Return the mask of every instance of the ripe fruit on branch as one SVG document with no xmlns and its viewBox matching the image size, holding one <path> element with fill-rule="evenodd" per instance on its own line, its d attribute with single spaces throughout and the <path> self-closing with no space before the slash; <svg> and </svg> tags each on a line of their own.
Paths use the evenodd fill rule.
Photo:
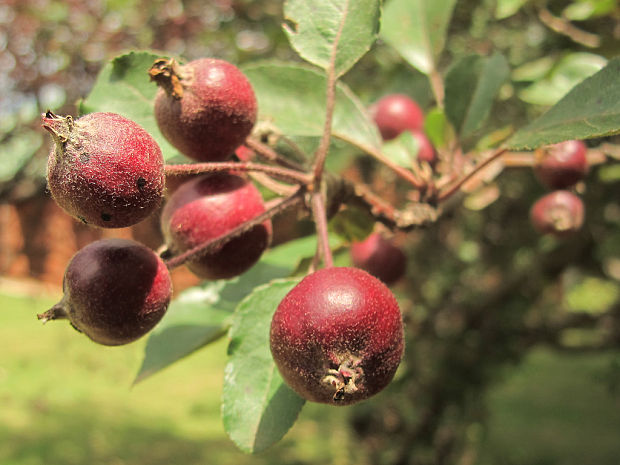
<svg viewBox="0 0 620 465">
<path fill-rule="evenodd" d="M 586 154 L 587 148 L 584 142 L 579 140 L 569 140 L 556 144 L 541 148 L 536 151 L 534 169 L 535 174 L 542 184 L 553 189 L 564 189 L 573 185 L 585 177 L 588 169 Z"/>
<path fill-rule="evenodd" d="M 161 228 L 170 253 L 181 253 L 208 241 L 224 235 L 243 223 L 263 213 L 265 208 L 261 194 L 251 182 L 241 176 L 225 173 L 215 173 L 193 179 L 183 184 L 170 196 L 163 209 L 161 217 Z M 199 277 L 210 280 L 231 278 L 241 274 L 255 264 L 270 243 L 272 230 L 271 221 L 266 221 L 227 242 L 218 250 L 188 262 L 187 267 Z"/>
<path fill-rule="evenodd" d="M 49 154 L 47 172 L 48 187 L 57 204 L 68 213 L 84 223 L 100 227 L 113 228 L 127 227 L 142 221 L 160 205 L 165 182 L 163 157 L 160 149 L 155 141 L 144 129 L 134 122 L 114 113 L 92 113 L 75 120 L 71 116 L 61 117 L 49 111 L 42 116 L 42 126 L 51 133 L 55 143 Z"/>
<path fill-rule="evenodd" d="M 569 191 L 563 190 L 558 190 L 550 193 L 537 200 L 532 207 L 530 211 L 530 216 L 532 224 L 537 231 L 543 234 L 551 234 L 560 237 L 568 235 L 580 229 L 584 220 L 584 206 L 582 200 L 576 195 Z"/>
<path fill-rule="evenodd" d="M 162 133 L 170 143 L 186 156 L 199 161 L 223 161 L 231 157 L 237 147 L 242 144 L 251 131 L 256 121 L 257 109 L 256 97 L 249 81 L 237 67 L 223 60 L 204 58 L 180 65 L 173 60 L 159 59 L 154 63 L 149 72 L 151 78 L 160 86 L 155 99 L 155 117 Z"/>
<path fill-rule="evenodd" d="M 91 243 L 77 252 L 70 261 L 65 272 L 63 284 L 64 295 L 60 302 L 38 317 L 44 321 L 67 318 L 76 329 L 82 332 L 95 342 L 105 345 L 119 345 L 131 342 L 143 336 L 155 326 L 163 316 L 171 299 L 172 287 L 169 272 L 162 260 L 149 248 L 137 242 L 123 239 L 105 239 Z"/>
<path fill-rule="evenodd" d="M 279 305 L 272 319 L 270 338 L 271 351 L 276 364 L 285 382 L 301 396 L 307 400 L 335 405 L 349 405 L 368 398 L 385 388 L 392 379 L 401 360 L 404 348 L 402 317 L 397 302 L 390 290 L 380 281 L 364 271 L 353 267 L 338 267 L 321 269 L 307 276 L 286 295 Z"/>
<path fill-rule="evenodd" d="M 355 242 L 351 245 L 350 252 L 353 265 L 366 271 L 389 285 L 399 280 L 405 273 L 407 260 L 405 255 L 402 250 L 391 241 L 383 236 L 379 233 L 373 233 L 364 240 L 359 242 Z"/>
<path fill-rule="evenodd" d="M 424 115 L 422 110 L 417 103 L 404 94 L 391 94 L 383 97 L 372 105 L 369 110 L 381 134 L 383 140 L 390 140 L 396 138 L 404 131 L 418 131 L 422 129 L 424 120 Z"/>
</svg>

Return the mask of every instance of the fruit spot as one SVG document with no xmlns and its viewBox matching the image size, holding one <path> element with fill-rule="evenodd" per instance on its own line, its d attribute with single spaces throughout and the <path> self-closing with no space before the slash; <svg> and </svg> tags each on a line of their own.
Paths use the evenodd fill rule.
<svg viewBox="0 0 620 465">
<path fill-rule="evenodd" d="M 107 222 L 111 221 L 112 217 L 110 214 L 106 213 L 102 213 L 101 215 L 101 219 L 106 222 Z"/>
<path fill-rule="evenodd" d="M 139 177 L 136 182 L 137 186 L 140 191 L 142 191 L 143 188 L 146 184 L 146 179 L 142 177 Z"/>
</svg>

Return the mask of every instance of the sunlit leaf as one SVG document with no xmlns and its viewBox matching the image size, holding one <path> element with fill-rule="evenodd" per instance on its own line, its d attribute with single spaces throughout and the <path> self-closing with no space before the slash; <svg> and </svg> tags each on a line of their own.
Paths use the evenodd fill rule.
<svg viewBox="0 0 620 465">
<path fill-rule="evenodd" d="M 614 58 L 604 68 L 572 89 L 568 94 L 547 112 L 520 130 L 508 141 L 507 146 L 513 149 L 530 149 L 571 139 L 583 139 L 606 136 L 620 133 L 620 81 L 618 77 L 620 73 L 620 58 Z"/>
<path fill-rule="evenodd" d="M 281 439 L 295 422 L 305 402 L 284 383 L 272 358 L 269 342 L 269 334 L 272 316 L 281 300 L 298 282 L 300 278 L 276 281 L 256 289 L 240 304 L 235 313 L 235 318 L 230 332 L 229 357 L 225 372 L 222 402 L 222 414 L 225 430 L 241 450 L 250 453 L 260 452 Z"/>
<path fill-rule="evenodd" d="M 437 58 L 444 48 L 447 28 L 450 21 L 456 0 L 392 0 L 386 4 L 382 20 L 380 35 L 384 40 L 395 48 L 406 61 L 423 73 L 428 74 L 436 68 Z"/>
<path fill-rule="evenodd" d="M 332 61 L 337 76 L 344 74 L 367 52 L 376 39 L 379 27 L 380 7 L 380 0 L 287 0 L 284 5 L 284 14 L 286 21 L 284 29 L 294 49 L 306 60 L 324 69 L 329 69 Z"/>
</svg>

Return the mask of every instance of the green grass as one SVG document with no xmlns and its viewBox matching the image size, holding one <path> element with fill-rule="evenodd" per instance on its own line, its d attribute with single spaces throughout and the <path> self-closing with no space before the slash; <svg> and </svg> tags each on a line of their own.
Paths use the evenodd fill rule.
<svg viewBox="0 0 620 465">
<path fill-rule="evenodd" d="M 5 465 L 131 465 L 278 464 L 343 463 L 332 451 L 341 448 L 346 441 L 344 417 L 319 426 L 316 418 L 322 414 L 319 406 L 306 406 L 300 420 L 283 440 L 263 454 L 249 456 L 239 452 L 224 432 L 219 413 L 226 344 L 225 339 L 195 354 L 133 387 L 132 382 L 139 366 L 145 340 L 122 347 L 105 347 L 97 345 L 75 331 L 65 321 L 49 322 L 44 326 L 34 317 L 55 302 L 45 298 L 28 298 L 0 295 L 0 464 Z"/>
<path fill-rule="evenodd" d="M 507 465 L 616 465 L 620 462 L 620 395 L 613 396 L 605 382 L 606 373 L 613 360 L 620 358 L 619 353 L 569 354 L 560 354 L 539 348 L 530 354 L 525 363 L 512 373 L 505 382 L 492 391 L 489 400 L 490 419 L 480 464 Z"/>
<path fill-rule="evenodd" d="M 346 415 L 322 405 L 306 404 L 299 420 L 283 440 L 264 453 L 252 456 L 240 453 L 224 432 L 219 413 L 226 345 L 225 339 L 195 354 L 133 387 L 132 382 L 140 363 L 145 340 L 121 347 L 101 347 L 76 332 L 65 322 L 51 322 L 43 326 L 34 316 L 55 303 L 51 298 L 25 298 L 0 293 L 0 465 L 207 465 L 347 464 L 352 458 L 345 451 L 355 447 L 347 436 Z M 608 363 L 619 354 L 602 354 L 562 356 L 538 349 L 490 394 L 490 420 L 477 465 L 603 465 L 620 463 L 620 399 L 609 396 L 601 379 Z"/>
</svg>

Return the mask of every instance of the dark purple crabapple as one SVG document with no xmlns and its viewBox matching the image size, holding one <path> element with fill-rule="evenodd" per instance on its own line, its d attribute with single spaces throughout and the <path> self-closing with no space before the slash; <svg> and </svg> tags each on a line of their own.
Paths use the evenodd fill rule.
<svg viewBox="0 0 620 465">
<path fill-rule="evenodd" d="M 52 136 L 54 144 L 49 154 L 47 172 L 48 187 L 55 202 L 69 214 L 86 224 L 108 228 L 117 228 L 130 226 L 143 220 L 158 208 L 162 199 L 165 181 L 163 156 L 157 143 L 145 130 L 136 123 L 115 113 L 90 113 L 75 120 L 70 116 L 58 116 L 49 111 L 42 116 L 42 125 Z"/>
<path fill-rule="evenodd" d="M 351 259 L 354 266 L 363 269 L 390 286 L 404 276 L 406 269 L 407 258 L 401 249 L 390 240 L 384 237 L 379 233 L 371 233 L 365 240 L 352 243 L 350 250 Z"/>
<path fill-rule="evenodd" d="M 322 269 L 308 275 L 291 290 L 280 303 L 273 316 L 270 333 L 270 347 L 275 362 L 285 382 L 302 397 L 311 401 L 340 406 L 353 404 L 375 395 L 390 383 L 398 367 L 404 351 L 404 342 L 402 318 L 396 299 L 386 285 L 363 270 L 351 267 L 335 267 Z"/>
<path fill-rule="evenodd" d="M 44 321 L 66 318 L 78 330 L 97 343 L 110 346 L 127 344 L 141 337 L 151 330 L 160 320 L 166 311 L 171 298 L 172 286 L 168 269 L 158 255 L 146 246 L 135 241 L 115 238 L 96 241 L 79 250 L 71 259 L 65 271 L 63 286 L 64 294 L 60 302 L 38 317 Z"/>
<path fill-rule="evenodd" d="M 535 154 L 534 173 L 542 184 L 552 189 L 565 189 L 572 186 L 584 178 L 588 170 L 588 165 L 586 156 L 587 152 L 587 148 L 584 142 L 579 140 L 568 140 L 563 142 L 538 149 Z"/>
<path fill-rule="evenodd" d="M 160 87 L 156 95 L 154 111 L 158 126 L 167 140 L 183 154 L 197 161 L 223 161 L 229 159 L 250 133 L 255 123 L 257 114 L 257 103 L 253 89 L 249 81 L 237 67 L 225 61 L 211 58 L 201 58 L 182 65 L 173 60 L 159 59 L 154 63 L 149 72 L 150 76 Z"/>
<path fill-rule="evenodd" d="M 424 120 L 424 115 L 422 110 L 417 103 L 407 96 L 403 94 L 391 94 L 383 97 L 373 104 L 369 110 L 381 134 L 383 140 L 391 140 L 396 138 L 403 132 L 407 130 L 412 131 L 417 131 L 422 129 Z"/>
<path fill-rule="evenodd" d="M 584 220 L 584 208 L 583 201 L 576 195 L 570 191 L 562 190 L 556 190 L 542 197 L 535 202 L 530 211 L 530 217 L 532 224 L 537 231 L 542 234 L 551 234 L 560 237 L 569 235 L 579 230 L 583 224 Z"/>
<path fill-rule="evenodd" d="M 160 225 L 169 251 L 174 254 L 181 253 L 208 241 L 224 235 L 243 223 L 263 213 L 265 208 L 261 194 L 255 186 L 244 177 L 226 173 L 216 173 L 197 177 L 181 185 L 169 198 L 162 211 Z M 243 273 L 256 263 L 271 241 L 272 230 L 271 221 L 266 221 L 224 244 L 219 250 L 188 262 L 187 266 L 193 273 L 202 278 L 211 280 L 232 278 Z"/>
</svg>

